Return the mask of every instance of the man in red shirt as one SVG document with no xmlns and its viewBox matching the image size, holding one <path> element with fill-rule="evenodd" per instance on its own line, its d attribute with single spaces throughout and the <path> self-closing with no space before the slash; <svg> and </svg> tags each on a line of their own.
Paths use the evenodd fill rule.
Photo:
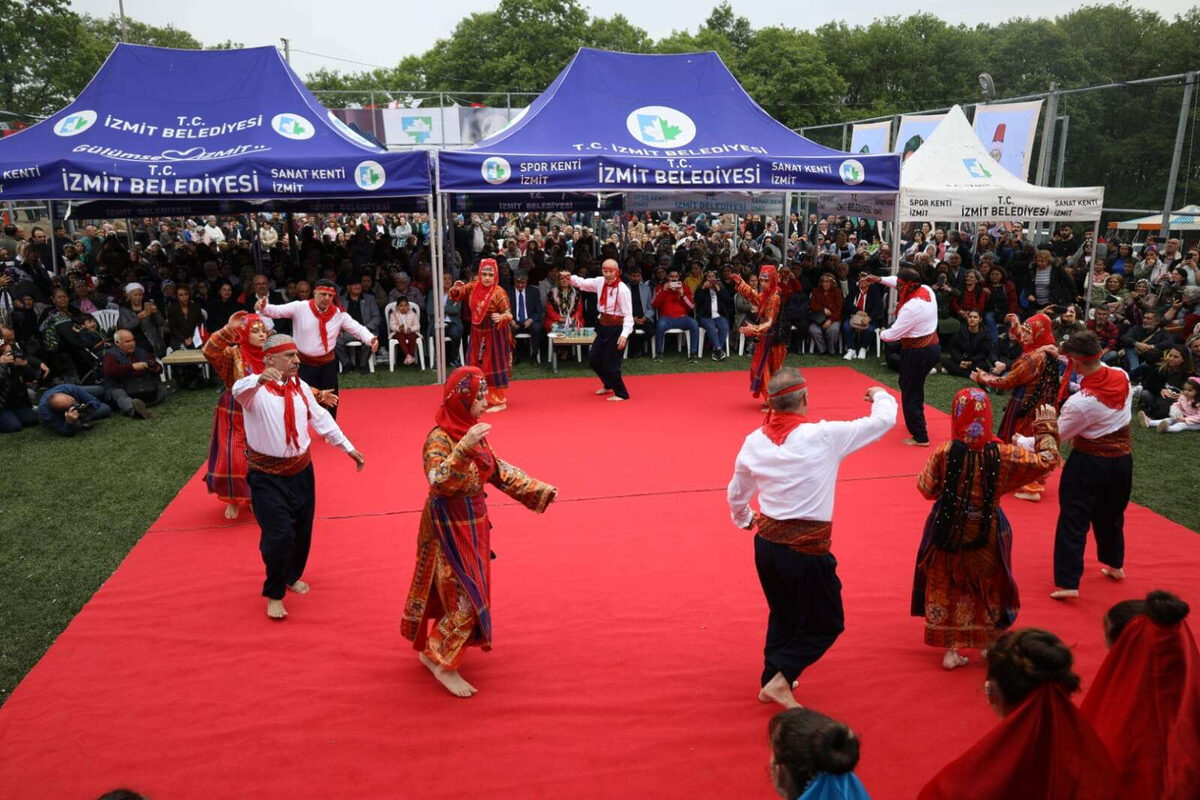
<svg viewBox="0 0 1200 800">
<path fill-rule="evenodd" d="M 657 312 L 656 337 L 656 360 L 662 360 L 665 343 L 665 334 L 668 329 L 679 328 L 690 332 L 689 362 L 696 362 L 699 339 L 699 326 L 693 315 L 695 306 L 691 290 L 681 281 L 679 270 L 673 269 L 668 272 L 668 280 L 659 287 L 652 301 L 652 306 Z"/>
</svg>

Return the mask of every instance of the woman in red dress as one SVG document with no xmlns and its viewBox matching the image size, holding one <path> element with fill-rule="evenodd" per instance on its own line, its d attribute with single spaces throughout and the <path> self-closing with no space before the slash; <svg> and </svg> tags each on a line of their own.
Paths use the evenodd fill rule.
<svg viewBox="0 0 1200 800">
<path fill-rule="evenodd" d="M 507 406 L 506 392 L 510 379 L 512 365 L 513 341 L 511 322 L 513 318 L 507 294 L 497 283 L 497 265 L 495 259 L 481 259 L 477 280 L 464 284 L 459 280 L 450 289 L 449 296 L 452 301 L 466 300 L 471 314 L 470 352 L 467 358 L 468 363 L 481 369 L 488 384 L 488 412 L 503 411 Z"/>
</svg>

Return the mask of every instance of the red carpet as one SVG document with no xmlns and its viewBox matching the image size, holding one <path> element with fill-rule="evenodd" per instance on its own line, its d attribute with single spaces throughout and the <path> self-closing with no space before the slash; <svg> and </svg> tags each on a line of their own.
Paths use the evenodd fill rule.
<svg viewBox="0 0 1200 800">
<path fill-rule="evenodd" d="M 418 452 L 439 393 L 435 388 L 346 392 L 340 422 L 369 461 L 360 475 L 346 456 L 317 444 L 318 522 L 306 597 L 288 596 L 289 620 L 270 624 L 257 594 L 262 574 L 252 516 L 229 526 L 198 478 L 189 483 L 0 711 L 0 798 L 84 798 L 123 784 L 156 798 L 264 797 L 769 798 L 765 725 L 774 710 L 755 701 L 766 610 L 755 578 L 750 534 L 731 527 L 723 493 L 740 440 L 761 420 L 740 372 L 630 379 L 634 402 L 614 405 L 593 397 L 591 379 L 516 383 L 509 412 L 496 416 L 492 441 L 499 455 L 560 486 L 560 501 L 541 517 L 493 492 L 495 651 L 469 653 L 463 672 L 481 691 L 469 702 L 452 698 L 435 684 L 396 629 L 412 566 L 417 518 L 425 493 Z M 834 536 L 847 613 L 847 631 L 822 661 L 802 676 L 800 701 L 849 722 L 864 739 L 860 774 L 874 798 L 911 798 L 926 779 L 993 725 L 978 664 L 949 674 L 940 669 L 940 653 L 921 644 L 921 621 L 906 616 L 914 554 L 928 505 L 915 490 L 915 476 L 929 452 L 903 447 L 900 424 L 885 439 L 846 461 L 841 472 Z M 1142 508 L 1131 508 L 1127 528 L 1129 581 L 1118 587 L 1100 577 L 1090 556 L 1080 603 L 1060 606 L 1047 598 L 1056 503 L 1005 500 L 1015 531 L 1014 560 L 1024 604 L 1018 624 L 1048 627 L 1074 646 L 1085 687 L 1103 655 L 1100 615 L 1112 602 L 1159 587 L 1190 594 L 1200 582 L 1197 535 Z M 848 368 L 808 369 L 814 417 L 845 418 L 861 415 L 867 378 Z M 929 412 L 936 439 L 947 430 L 944 414 Z"/>
</svg>

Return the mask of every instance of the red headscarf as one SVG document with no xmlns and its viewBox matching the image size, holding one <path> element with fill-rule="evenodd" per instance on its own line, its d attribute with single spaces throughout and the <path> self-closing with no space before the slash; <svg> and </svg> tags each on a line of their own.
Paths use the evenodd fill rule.
<svg viewBox="0 0 1200 800">
<path fill-rule="evenodd" d="M 320 323 L 319 331 L 323 349 L 328 353 L 330 346 L 326 325 L 339 310 L 336 300 L 337 292 L 333 288 L 318 286 L 313 291 L 314 298 L 309 301 L 310 310 Z M 334 300 L 323 313 L 316 305 L 315 295 L 322 292 L 331 294 Z"/>
<path fill-rule="evenodd" d="M 470 300 L 471 315 L 473 324 L 478 325 L 483 325 L 487 319 L 488 311 L 494 292 L 500 289 L 497 281 L 490 286 L 485 286 L 481 279 L 476 281 Z M 480 279 L 485 274 L 490 274 L 495 278 L 499 277 L 497 263 L 494 259 L 481 259 L 479 270 Z"/>
<path fill-rule="evenodd" d="M 435 424 L 457 442 L 478 422 L 471 414 L 471 407 L 481 395 L 486 396 L 486 382 L 482 370 L 472 365 L 456 368 L 449 376 L 443 388 L 443 402 L 435 413 Z M 494 468 L 494 461 L 489 444 L 483 438 L 472 454 L 472 458 L 479 468 L 482 480 L 486 481 Z"/>
<path fill-rule="evenodd" d="M 307 396 L 302 387 L 297 375 L 280 383 L 269 381 L 263 384 L 268 391 L 282 398 L 284 402 L 284 416 L 285 440 L 287 445 L 298 447 L 299 443 L 294 397 L 299 396 L 308 408 Z M 297 350 L 295 343 L 288 336 L 288 340 L 264 350 L 264 354 L 273 354 Z"/>
<path fill-rule="evenodd" d="M 953 400 L 951 414 L 951 431 L 953 439 L 963 442 L 970 450 L 980 451 L 989 443 L 1000 443 L 1000 439 L 993 435 L 993 417 L 989 395 L 979 387 L 969 387 L 960 390 Z"/>
<path fill-rule="evenodd" d="M 1143 614 L 1128 624 L 1106 656 L 1079 710 L 1089 720 L 1115 760 L 1119 774 L 1117 786 L 1121 798 L 1141 797 L 1180 800 L 1193 797 L 1200 786 L 1200 654 L 1187 621 L 1161 626 Z"/>
<path fill-rule="evenodd" d="M 790 412 L 777 412 L 770 409 L 762 427 L 764 433 L 776 446 L 781 446 L 793 430 L 801 424 L 807 422 L 806 415 Z M 792 393 L 806 390 L 806 381 L 801 377 L 798 382 L 789 385 L 775 392 L 771 392 L 768 397 L 773 398 Z"/>
<path fill-rule="evenodd" d="M 767 304 L 767 300 L 778 291 L 778 270 L 774 265 L 768 264 L 763 264 L 759 270 L 759 287 L 760 307 L 765 308 Z M 766 279 L 764 282 L 764 275 Z"/>
<path fill-rule="evenodd" d="M 263 357 L 264 353 L 262 347 L 251 344 L 249 336 L 254 323 L 265 325 L 261 316 L 251 313 L 242 317 L 240 321 L 239 337 L 239 348 L 244 366 L 253 374 L 261 374 L 264 370 Z"/>
<path fill-rule="evenodd" d="M 1017 800 L 1057 800 L 1064 797 L 1082 800 L 1117 800 L 1117 771 L 1103 743 L 1060 686 L 1049 682 L 1034 690 L 1025 701 L 960 757 L 942 769 L 920 792 L 917 800 Z"/>
<path fill-rule="evenodd" d="M 1024 323 L 1016 327 L 1026 330 L 1030 337 L 1029 342 L 1022 342 L 1023 353 L 1030 353 L 1044 346 L 1056 344 L 1053 331 L 1053 324 L 1049 317 L 1041 312 L 1032 316 Z"/>
</svg>

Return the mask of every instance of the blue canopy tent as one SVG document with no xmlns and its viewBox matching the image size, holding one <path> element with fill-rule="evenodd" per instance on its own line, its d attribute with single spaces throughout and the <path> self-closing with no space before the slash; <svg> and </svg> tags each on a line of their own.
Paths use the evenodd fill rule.
<svg viewBox="0 0 1200 800">
<path fill-rule="evenodd" d="M 899 190 L 900 158 L 898 154 L 851 154 L 824 147 L 787 129 L 753 101 L 714 52 L 656 55 L 622 53 L 582 48 L 546 90 L 508 127 L 468 149 L 439 151 L 436 156 L 437 190 L 444 204 L 446 193 L 581 192 L 845 192 L 894 194 Z"/>
<path fill-rule="evenodd" d="M 0 140 L 0 197 L 6 200 L 34 199 L 88 204 L 75 213 L 102 216 L 286 209 L 336 199 L 339 208 L 365 204 L 378 210 L 399 198 L 428 198 L 432 192 L 428 152 L 391 153 L 355 134 L 321 105 L 273 47 L 200 51 L 118 44 L 81 94 L 69 106 L 23 132 Z"/>
</svg>

